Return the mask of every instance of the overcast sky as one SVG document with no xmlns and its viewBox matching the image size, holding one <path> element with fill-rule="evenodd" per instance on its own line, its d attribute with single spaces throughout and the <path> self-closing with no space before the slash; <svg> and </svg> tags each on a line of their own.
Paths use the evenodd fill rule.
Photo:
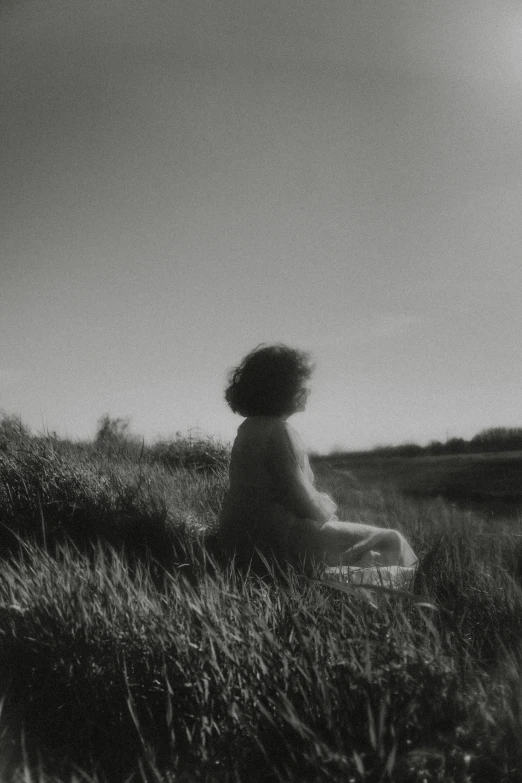
<svg viewBox="0 0 522 783">
<path fill-rule="evenodd" d="M 308 410 L 292 419 L 311 449 L 364 448 L 379 444 L 470 436 L 488 425 L 522 426 L 522 133 L 522 4 L 516 0 L 111 0 L 9 0 L 0 11 L 1 63 L 0 408 L 19 415 L 34 430 L 50 429 L 75 437 L 93 436 L 100 415 L 130 416 L 133 430 L 150 438 L 196 427 L 229 441 L 242 420 L 228 410 L 222 396 L 228 370 L 258 343 L 280 341 L 312 351 L 318 365 Z"/>
</svg>

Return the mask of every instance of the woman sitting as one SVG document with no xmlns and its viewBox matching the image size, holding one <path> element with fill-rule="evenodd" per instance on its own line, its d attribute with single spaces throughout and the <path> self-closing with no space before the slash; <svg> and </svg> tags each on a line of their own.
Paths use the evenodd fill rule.
<svg viewBox="0 0 522 783">
<path fill-rule="evenodd" d="M 257 549 L 264 556 L 271 554 L 295 565 L 318 560 L 326 565 L 379 566 L 412 566 L 417 559 L 406 540 L 398 531 L 347 521 L 340 521 L 335 514 L 336 504 L 329 496 L 316 490 L 306 451 L 297 433 L 287 420 L 292 414 L 304 410 L 310 390 L 308 385 L 313 369 L 308 353 L 280 345 L 255 348 L 231 373 L 225 397 L 231 409 L 247 418 L 239 427 L 232 451 L 230 469 L 230 488 L 225 498 L 220 517 L 221 538 L 235 549 L 239 562 L 250 563 Z"/>
</svg>

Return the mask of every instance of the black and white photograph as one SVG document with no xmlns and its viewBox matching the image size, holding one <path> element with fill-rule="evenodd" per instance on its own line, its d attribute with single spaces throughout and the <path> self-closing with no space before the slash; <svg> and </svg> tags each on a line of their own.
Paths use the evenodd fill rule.
<svg viewBox="0 0 522 783">
<path fill-rule="evenodd" d="M 522 2 L 512 0 L 0 0 L 0 783 L 521 783 L 522 766 Z"/>
</svg>

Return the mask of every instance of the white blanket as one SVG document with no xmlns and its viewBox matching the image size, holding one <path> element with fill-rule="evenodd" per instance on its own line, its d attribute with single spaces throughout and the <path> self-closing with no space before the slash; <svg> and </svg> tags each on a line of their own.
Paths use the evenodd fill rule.
<svg viewBox="0 0 522 783">
<path fill-rule="evenodd" d="M 394 589 L 411 589 L 417 566 L 413 565 L 408 567 L 404 566 L 371 566 L 367 567 L 347 566 L 341 566 L 327 567 L 323 573 L 321 578 L 335 581 L 358 585 L 366 584 L 384 587 Z"/>
</svg>

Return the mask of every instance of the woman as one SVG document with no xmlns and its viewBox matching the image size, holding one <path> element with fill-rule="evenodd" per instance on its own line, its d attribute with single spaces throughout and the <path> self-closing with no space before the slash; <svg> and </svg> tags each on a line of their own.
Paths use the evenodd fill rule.
<svg viewBox="0 0 522 783">
<path fill-rule="evenodd" d="M 247 418 L 240 426 L 232 450 L 230 469 L 230 487 L 224 502 L 220 518 L 221 536 L 234 547 L 240 560 L 249 562 L 257 549 L 264 554 L 271 553 L 296 565 L 301 561 L 320 560 L 327 565 L 384 566 L 412 566 L 417 559 L 403 536 L 398 531 L 345 521 L 339 521 L 335 513 L 337 506 L 329 496 L 316 490 L 306 451 L 296 431 L 286 422 L 290 415 L 305 409 L 313 366 L 307 353 L 280 345 L 256 347 L 231 373 L 225 397 L 232 410 Z"/>
</svg>

